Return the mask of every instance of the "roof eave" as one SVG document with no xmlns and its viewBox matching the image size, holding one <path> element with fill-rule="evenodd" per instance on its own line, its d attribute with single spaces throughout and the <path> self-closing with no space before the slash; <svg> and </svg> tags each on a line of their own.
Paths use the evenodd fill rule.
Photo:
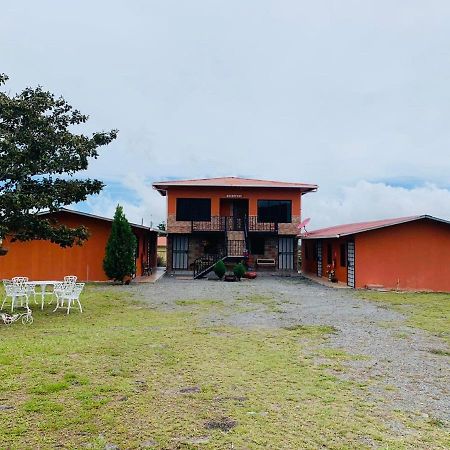
<svg viewBox="0 0 450 450">
<path fill-rule="evenodd" d="M 381 225 L 374 226 L 365 228 L 366 229 L 354 230 L 338 234 L 334 234 L 326 235 L 328 234 L 320 235 L 314 235 L 310 236 L 306 235 L 300 237 L 303 239 L 331 239 L 340 238 L 375 230 L 403 224 L 426 219 L 450 225 L 450 221 L 433 216 L 425 214 L 423 215 L 407 218 L 398 222 Z"/>
<path fill-rule="evenodd" d="M 183 187 L 190 188 L 194 187 L 199 188 L 209 188 L 213 187 L 230 188 L 238 188 L 242 189 L 249 188 L 258 188 L 285 189 L 289 189 L 300 190 L 302 194 L 309 192 L 316 192 L 319 186 L 315 185 L 293 186 L 284 186 L 262 185 L 240 185 L 218 184 L 200 185 L 202 184 L 178 184 L 175 183 L 171 184 L 164 185 L 160 184 L 152 184 L 153 189 L 157 190 L 161 195 L 165 196 L 168 188 L 174 187 L 185 188 Z"/>
<path fill-rule="evenodd" d="M 37 215 L 46 215 L 61 212 L 71 213 L 77 215 L 104 221 L 111 222 L 113 221 L 113 219 L 84 212 L 80 211 L 76 211 L 63 207 L 54 212 L 48 211 L 42 211 L 37 213 Z M 130 227 L 142 229 L 153 232 L 160 233 L 160 232 L 165 233 L 165 231 L 130 222 Z"/>
</svg>

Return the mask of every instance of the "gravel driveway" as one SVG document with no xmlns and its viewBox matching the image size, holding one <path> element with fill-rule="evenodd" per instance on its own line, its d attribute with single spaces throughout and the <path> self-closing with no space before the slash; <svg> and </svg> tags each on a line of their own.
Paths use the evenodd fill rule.
<svg viewBox="0 0 450 450">
<path fill-rule="evenodd" d="M 216 281 L 177 279 L 166 276 L 155 284 L 140 284 L 122 288 L 132 292 L 138 298 L 162 310 L 176 310 L 182 308 L 179 300 L 220 300 L 227 308 L 227 314 L 223 314 L 216 308 L 205 320 L 205 325 L 232 325 L 238 327 L 283 327 L 297 324 L 308 325 L 327 325 L 335 327 L 336 331 L 324 345 L 342 350 L 352 355 L 364 356 L 346 362 L 346 371 L 337 375 L 360 382 L 369 382 L 371 399 L 381 403 L 390 409 L 399 409 L 414 414 L 446 421 L 450 419 L 449 385 L 450 380 L 449 357 L 430 352 L 446 348 L 445 343 L 427 332 L 406 326 L 404 316 L 381 305 L 360 299 L 353 290 L 329 288 L 302 278 L 261 277 L 253 281 L 246 280 L 239 283 L 225 283 Z"/>
</svg>

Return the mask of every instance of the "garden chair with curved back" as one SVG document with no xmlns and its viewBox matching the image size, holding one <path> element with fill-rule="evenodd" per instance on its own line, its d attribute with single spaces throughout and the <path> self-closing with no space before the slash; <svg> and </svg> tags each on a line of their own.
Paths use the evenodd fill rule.
<svg viewBox="0 0 450 450">
<path fill-rule="evenodd" d="M 33 295 L 35 304 L 37 304 L 36 295 L 36 284 L 34 283 L 30 283 L 28 277 L 18 276 L 17 277 L 13 277 L 12 280 L 13 284 L 20 285 L 21 289 L 25 290 L 28 296 L 28 298 L 32 295 Z"/>
<path fill-rule="evenodd" d="M 25 306 L 28 311 L 29 309 L 29 303 L 28 305 L 29 299 L 28 292 L 26 286 L 17 282 L 15 283 L 11 280 L 3 280 L 3 283 L 5 291 L 5 297 L 1 306 L 2 310 L 8 297 L 12 298 L 11 299 L 11 312 L 13 312 L 16 305 L 17 300 L 20 299 L 20 306 L 23 306 L 23 302 L 25 299 Z"/>
<path fill-rule="evenodd" d="M 70 275 L 64 277 L 64 281 L 62 282 L 56 283 L 53 288 L 53 293 L 56 298 L 56 305 L 57 303 L 55 310 L 58 309 L 59 301 L 60 299 L 66 291 L 72 289 L 75 284 L 77 280 L 77 276 Z"/>
<path fill-rule="evenodd" d="M 55 309 L 55 311 L 59 308 L 64 307 L 64 302 L 67 302 L 67 314 L 70 314 L 70 309 L 75 302 L 78 304 L 79 309 L 81 314 L 83 312 L 80 300 L 80 296 L 84 288 L 85 283 L 74 283 L 76 284 L 66 286 L 66 288 L 61 292 L 59 296 L 59 300 Z"/>
<path fill-rule="evenodd" d="M 77 281 L 77 276 L 71 275 L 64 277 L 64 282 L 66 283 L 75 284 Z"/>
</svg>

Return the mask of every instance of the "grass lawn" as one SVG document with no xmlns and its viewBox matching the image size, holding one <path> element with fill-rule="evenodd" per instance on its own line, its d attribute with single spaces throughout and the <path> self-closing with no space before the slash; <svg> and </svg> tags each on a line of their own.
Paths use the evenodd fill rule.
<svg viewBox="0 0 450 450">
<path fill-rule="evenodd" d="M 401 412 L 387 411 L 368 401 L 365 386 L 340 379 L 337 374 L 345 370 L 342 362 L 353 356 L 340 352 L 326 350 L 323 346 L 332 330 L 326 327 L 293 326 L 286 329 L 249 330 L 230 327 L 206 327 L 201 325 L 202 316 L 212 311 L 221 314 L 225 305 L 215 300 L 179 299 L 176 312 L 160 311 L 126 298 L 113 289 L 88 288 L 83 297 L 84 314 L 73 311 L 68 317 L 62 312 L 52 313 L 49 305 L 43 312 L 34 307 L 34 325 L 14 324 L 8 327 L 0 325 L 0 447 L 9 449 L 42 448 L 83 448 L 104 449 L 108 443 L 122 449 L 141 448 L 176 449 L 327 449 L 372 448 L 396 449 L 417 448 L 446 448 L 446 434 L 441 425 L 416 417 L 406 417 Z M 256 298 L 254 302 L 274 306 L 265 298 Z"/>
<path fill-rule="evenodd" d="M 364 299 L 380 302 L 406 315 L 408 324 L 413 327 L 424 329 L 439 337 L 443 338 L 446 342 L 450 344 L 450 294 L 432 293 L 415 293 L 393 292 L 364 292 L 360 294 Z"/>
</svg>

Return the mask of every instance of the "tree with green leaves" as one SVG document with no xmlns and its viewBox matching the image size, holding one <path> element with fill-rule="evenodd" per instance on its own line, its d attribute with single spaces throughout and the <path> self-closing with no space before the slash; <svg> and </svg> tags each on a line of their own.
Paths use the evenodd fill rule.
<svg viewBox="0 0 450 450">
<path fill-rule="evenodd" d="M 135 270 L 135 253 L 137 242 L 130 225 L 124 214 L 122 206 L 118 205 L 116 209 L 112 225 L 111 233 L 107 243 L 105 257 L 103 263 L 104 271 L 109 278 L 114 280 L 123 282 L 124 278 L 133 274 Z"/>
<path fill-rule="evenodd" d="M 87 169 L 89 160 L 98 157 L 98 148 L 107 145 L 117 137 L 117 130 L 106 132 L 96 132 L 89 136 L 73 133 L 73 128 L 88 121 L 88 117 L 68 104 L 65 99 L 37 87 L 24 89 L 21 93 L 12 96 L 0 91 L 0 241 L 7 236 L 14 240 L 25 241 L 35 239 L 49 240 L 64 247 L 80 244 L 89 237 L 88 230 L 83 226 L 72 228 L 55 222 L 51 215 L 44 218 L 39 213 L 43 211 L 55 212 L 64 206 L 85 200 L 89 195 L 98 194 L 104 186 L 100 180 L 76 178 L 76 174 Z M 6 75 L 0 73 L 0 87 L 9 79 Z"/>
</svg>

